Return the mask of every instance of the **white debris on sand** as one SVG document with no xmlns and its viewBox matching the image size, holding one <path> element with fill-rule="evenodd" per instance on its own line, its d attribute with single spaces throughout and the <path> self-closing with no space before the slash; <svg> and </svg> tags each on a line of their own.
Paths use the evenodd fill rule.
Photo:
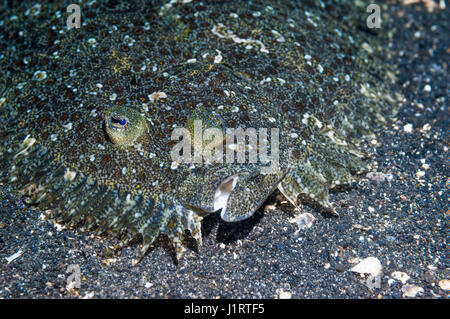
<svg viewBox="0 0 450 319">
<path fill-rule="evenodd" d="M 287 291 L 285 291 L 281 288 L 276 290 L 276 292 L 279 300 L 280 299 L 291 299 L 292 295 L 293 294 Z"/>
<path fill-rule="evenodd" d="M 8 264 L 10 263 L 21 256 L 24 253 L 22 252 L 24 251 L 20 250 L 18 251 L 12 255 L 8 257 L 5 257 L 6 261 L 7 259 Z"/>
<path fill-rule="evenodd" d="M 387 180 L 389 182 L 393 179 L 393 175 L 391 174 L 385 174 L 381 172 L 370 172 L 366 174 L 366 177 L 371 180 L 373 180 L 377 182 L 383 182 Z"/>
<path fill-rule="evenodd" d="M 382 269 L 382 267 L 381 263 L 377 258 L 373 257 L 369 257 L 364 259 L 359 263 L 357 265 L 350 269 L 350 271 L 362 274 L 369 274 L 375 277 L 381 273 Z"/>
<path fill-rule="evenodd" d="M 88 292 L 81 298 L 84 299 L 90 299 L 94 298 L 95 294 L 95 292 Z"/>
<path fill-rule="evenodd" d="M 402 282 L 402 284 L 405 284 L 410 278 L 410 276 L 403 272 L 398 271 L 394 271 L 396 272 L 391 273 L 391 277 Z"/>
<path fill-rule="evenodd" d="M 402 287 L 403 296 L 406 297 L 415 297 L 419 294 L 424 293 L 424 289 L 421 287 L 415 285 L 409 284 L 407 284 Z"/>
<path fill-rule="evenodd" d="M 408 133 L 412 133 L 413 129 L 413 125 L 411 124 L 405 124 L 403 128 L 404 132 Z"/>
<path fill-rule="evenodd" d="M 450 280 L 446 279 L 444 279 L 439 281 L 439 287 L 444 290 L 450 290 Z"/>
<path fill-rule="evenodd" d="M 293 223 L 297 225 L 299 229 L 297 231 L 305 229 L 310 228 L 315 220 L 315 218 L 312 214 L 308 213 L 302 213 L 304 214 L 300 214 L 289 220 L 290 223 Z"/>
</svg>

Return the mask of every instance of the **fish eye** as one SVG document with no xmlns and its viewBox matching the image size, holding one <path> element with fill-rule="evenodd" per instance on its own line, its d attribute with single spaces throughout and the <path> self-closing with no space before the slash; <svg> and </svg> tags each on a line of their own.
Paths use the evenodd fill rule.
<svg viewBox="0 0 450 319">
<path fill-rule="evenodd" d="M 111 129 L 115 129 L 121 131 L 119 130 L 124 130 L 128 128 L 129 124 L 129 120 L 126 116 L 119 114 L 116 112 L 112 112 L 109 117 L 109 123 L 108 123 Z"/>
<path fill-rule="evenodd" d="M 111 107 L 105 112 L 104 116 L 106 132 L 111 142 L 116 145 L 121 146 L 128 146 L 133 145 L 136 140 L 146 131 L 146 122 L 142 115 L 137 110 L 126 107 Z"/>
</svg>

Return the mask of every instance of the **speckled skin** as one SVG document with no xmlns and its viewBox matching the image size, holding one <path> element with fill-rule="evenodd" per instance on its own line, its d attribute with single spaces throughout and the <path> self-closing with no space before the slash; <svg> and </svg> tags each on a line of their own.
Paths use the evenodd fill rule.
<svg viewBox="0 0 450 319">
<path fill-rule="evenodd" d="M 379 45 L 389 39 L 386 35 L 365 29 L 365 6 L 306 1 L 280 3 L 276 1 L 176 3 L 136 2 L 120 4 L 99 1 L 81 4 L 82 24 L 80 29 L 67 29 L 65 9 L 70 2 L 64 1 L 33 7 L 36 3 L 25 1 L 14 7 L 2 8 L 0 20 L 1 120 L 0 138 L 1 178 L 31 203 L 52 209 L 55 217 L 81 229 L 117 235 L 126 244 L 142 238 L 142 256 L 159 234 L 166 234 L 178 248 L 187 231 L 200 242 L 200 217 L 212 212 L 215 191 L 226 177 L 238 175 L 239 181 L 228 200 L 226 220 L 235 221 L 249 217 L 277 187 L 296 206 L 305 198 L 329 210 L 333 210 L 328 201 L 328 189 L 353 181 L 353 175 L 363 169 L 362 155 L 357 146 L 361 137 L 370 135 L 375 126 L 384 123 L 384 115 L 392 111 L 399 97 L 389 91 L 394 77 L 392 67 L 382 63 L 388 52 Z M 174 167 L 169 153 L 175 143 L 169 138 L 174 128 L 188 126 L 194 115 L 210 123 L 219 123 L 225 128 L 278 128 L 280 132 L 280 164 L 277 173 L 265 175 L 260 173 L 261 163 L 251 164 L 227 163 L 195 166 L 184 164 Z M 146 123 L 144 132 L 130 143 L 118 146 L 108 135 L 105 125 L 109 112 L 122 106 L 136 111 Z"/>
</svg>

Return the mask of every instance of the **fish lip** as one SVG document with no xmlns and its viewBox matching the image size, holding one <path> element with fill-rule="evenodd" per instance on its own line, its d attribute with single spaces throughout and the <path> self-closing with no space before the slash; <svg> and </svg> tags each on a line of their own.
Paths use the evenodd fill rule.
<svg viewBox="0 0 450 319">
<path fill-rule="evenodd" d="M 217 210 L 222 209 L 226 208 L 227 202 L 229 197 L 236 186 L 240 177 L 237 175 L 232 175 L 224 179 L 216 190 L 214 197 L 214 204 L 213 202 L 214 211 L 219 211 Z"/>
<path fill-rule="evenodd" d="M 184 201 L 180 201 L 181 204 L 188 209 L 192 210 L 194 212 L 198 215 L 202 217 L 208 216 L 210 214 L 216 212 L 213 210 L 200 207 L 190 204 Z"/>
<path fill-rule="evenodd" d="M 267 193 L 266 197 L 262 199 L 254 209 L 246 214 L 238 217 L 234 216 L 231 219 L 230 217 L 227 213 L 226 205 L 225 203 L 225 207 L 222 208 L 222 210 L 220 214 L 222 220 L 226 222 L 239 222 L 247 219 L 252 216 L 255 212 L 257 210 L 262 206 L 269 196 L 270 196 L 287 174 L 289 171 L 289 169 L 286 169 L 284 173 L 281 175 L 277 181 L 273 186 L 272 190 Z M 231 196 L 233 190 L 237 184 L 239 176 L 240 175 L 233 175 L 224 180 L 225 181 L 230 178 L 233 177 L 237 177 L 236 182 L 233 186 L 228 196 L 228 197 Z"/>
<path fill-rule="evenodd" d="M 200 207 L 195 205 L 190 204 L 184 201 L 180 201 L 182 205 L 191 210 L 195 212 L 199 215 L 204 216 L 217 212 L 221 210 L 221 217 L 226 221 L 228 221 L 226 217 L 226 208 L 228 200 L 232 192 L 236 186 L 239 179 L 239 175 L 231 175 L 223 180 L 217 188 L 214 195 L 214 198 L 211 208 Z"/>
<path fill-rule="evenodd" d="M 213 206 L 215 211 L 221 210 L 220 214 L 221 218 L 225 221 L 229 221 L 226 214 L 227 208 L 228 200 L 236 186 L 239 180 L 239 175 L 231 175 L 223 180 L 219 186 L 216 190 L 214 198 Z"/>
</svg>

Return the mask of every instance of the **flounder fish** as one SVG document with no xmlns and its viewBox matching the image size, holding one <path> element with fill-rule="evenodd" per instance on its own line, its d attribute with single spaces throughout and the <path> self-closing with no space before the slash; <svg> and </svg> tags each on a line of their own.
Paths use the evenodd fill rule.
<svg viewBox="0 0 450 319">
<path fill-rule="evenodd" d="M 142 1 L 128 2 L 99 0 L 80 3 L 78 12 L 82 23 L 77 27 L 67 22 L 77 20 L 76 11 L 68 11 L 69 1 L 46 2 L 22 1 L 13 6 L 2 5 L 0 20 L 0 70 L 2 74 L 0 85 L 0 179 L 28 203 L 41 209 L 49 209 L 54 219 L 87 232 L 117 236 L 123 246 L 139 240 L 142 257 L 159 235 L 167 235 L 178 252 L 185 236 L 189 235 L 201 243 L 201 219 L 217 211 L 226 222 L 240 221 L 251 216 L 277 188 L 295 206 L 308 202 L 334 213 L 328 198 L 329 190 L 352 182 L 365 168 L 364 155 L 359 146 L 362 139 L 372 136 L 375 128 L 386 123 L 385 116 L 393 112 L 400 98 L 393 90 L 395 67 L 385 62 L 391 53 L 386 49 L 388 34 L 366 27 L 367 3 L 351 1 Z"/>
</svg>

